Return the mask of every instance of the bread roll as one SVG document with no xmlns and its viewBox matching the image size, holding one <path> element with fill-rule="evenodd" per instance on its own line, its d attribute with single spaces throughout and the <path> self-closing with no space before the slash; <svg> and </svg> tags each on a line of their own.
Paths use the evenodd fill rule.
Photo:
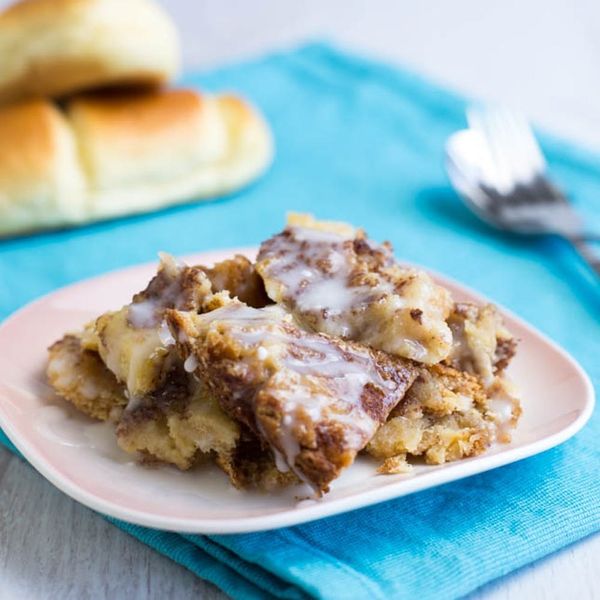
<svg viewBox="0 0 600 600">
<path fill-rule="evenodd" d="M 178 70 L 180 54 L 176 30 L 167 15 L 150 0 L 23 0 L 0 12 L 0 103 L 36 96 L 58 97 L 89 88 L 128 84 L 158 84 L 170 80 Z"/>
<path fill-rule="evenodd" d="M 257 111 L 241 99 L 231 95 L 211 96 L 188 90 L 100 93 L 72 98 L 62 113 L 48 101 L 35 100 L 0 109 L 0 235 L 10 235 L 44 227 L 74 224 L 152 210 L 188 200 L 217 196 L 237 189 L 258 176 L 269 165 L 272 155 L 272 140 L 268 127 Z"/>
<path fill-rule="evenodd" d="M 67 109 L 78 139 L 83 163 L 90 183 L 93 205 L 97 215 L 103 217 L 156 208 L 192 197 L 217 195 L 238 188 L 256 175 L 270 158 L 270 139 L 265 124 L 251 108 L 240 99 L 230 96 L 212 97 L 185 90 L 175 90 L 170 92 L 84 97 L 71 101 Z"/>
<path fill-rule="evenodd" d="M 72 130 L 62 113 L 51 104 L 41 100 L 32 100 L 0 110 L 0 234 L 6 234 L 27 230 L 79 222 L 90 212 L 87 204 L 86 183 L 79 165 L 79 159 Z"/>
</svg>

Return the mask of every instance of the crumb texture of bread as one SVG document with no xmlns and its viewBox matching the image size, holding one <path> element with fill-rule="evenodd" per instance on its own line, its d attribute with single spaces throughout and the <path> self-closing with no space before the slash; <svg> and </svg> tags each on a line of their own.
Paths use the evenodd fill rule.
<svg viewBox="0 0 600 600">
<path fill-rule="evenodd" d="M 47 367 L 47 376 L 50 384 L 58 394 L 70 402 L 79 410 L 89 416 L 101 420 L 106 420 L 118 413 L 127 403 L 124 388 L 107 368 L 97 353 L 83 348 L 80 337 L 73 335 L 67 335 L 49 347 L 49 359 Z"/>
<path fill-rule="evenodd" d="M 480 376 L 487 387 L 494 382 L 495 375 L 501 374 L 509 364 L 516 350 L 516 341 L 506 328 L 499 312 L 496 307 L 490 304 L 479 306 L 472 303 L 461 302 L 455 304 L 448 320 L 453 336 L 453 344 L 451 353 L 446 362 L 454 367 Z"/>
<path fill-rule="evenodd" d="M 31 97 L 59 97 L 90 88 L 129 84 L 158 85 L 173 79 L 179 69 L 180 51 L 177 33 L 171 20 L 158 4 L 149 0 L 24 0 L 17 2 L 0 12 L 0 104 Z"/>
<path fill-rule="evenodd" d="M 452 345 L 452 334 L 446 321 L 453 306 L 448 290 L 436 284 L 426 273 L 400 266 L 394 258 L 389 244 L 380 245 L 366 238 L 362 231 L 338 223 L 316 222 L 309 216 L 294 215 L 285 230 L 262 244 L 257 259 L 257 270 L 264 279 L 268 297 L 284 306 L 308 329 L 344 339 L 354 340 L 398 356 L 429 364 L 440 362 L 449 355 Z"/>
<path fill-rule="evenodd" d="M 117 311 L 104 313 L 95 322 L 94 329 L 99 353 L 106 365 L 126 387 L 131 398 L 147 395 L 162 385 L 177 358 L 173 340 L 164 321 L 164 311 L 170 307 L 185 310 L 199 310 L 202 303 L 211 292 L 211 282 L 201 269 L 178 263 L 168 255 L 163 253 L 157 274 L 143 291 L 135 295 L 131 303 Z"/>
<path fill-rule="evenodd" d="M 294 474 L 278 472 L 271 452 L 248 429 L 241 440 L 242 425 L 226 415 L 212 391 L 191 373 L 189 363 L 184 363 L 176 349 L 176 342 L 166 325 L 165 312 L 171 309 L 195 313 L 232 302 L 225 284 L 236 294 L 252 298 L 258 303 L 266 298 L 249 261 L 240 256 L 216 264 L 212 268 L 188 266 L 163 253 L 157 272 L 145 289 L 134 295 L 131 303 L 118 310 L 104 313 L 76 336 L 67 336 L 51 347 L 48 369 L 49 382 L 59 394 L 87 414 L 104 420 L 110 418 L 115 423 L 117 444 L 125 451 L 136 455 L 146 463 L 167 463 L 185 471 L 210 458 L 222 468 L 236 486 L 272 489 L 298 481 Z M 243 453 L 252 448 L 252 457 Z"/>
<path fill-rule="evenodd" d="M 232 258 L 219 262 L 210 268 L 206 267 L 203 269 L 211 282 L 213 293 L 228 292 L 230 296 L 254 308 L 261 308 L 271 303 L 266 293 L 263 281 L 256 271 L 252 262 L 244 256 L 237 255 Z"/>
<path fill-rule="evenodd" d="M 520 403 L 509 384 L 498 378 L 493 385 L 486 389 L 480 378 L 465 371 L 460 371 L 445 365 L 436 365 L 421 368 L 418 376 L 398 406 L 392 412 L 389 419 L 376 433 L 367 447 L 367 451 L 376 458 L 386 459 L 401 455 L 412 457 L 423 456 L 426 462 L 432 464 L 441 464 L 480 454 L 497 441 L 505 443 L 510 441 L 510 431 L 515 425 L 521 413 Z"/>
<path fill-rule="evenodd" d="M 407 462 L 406 454 L 399 454 L 385 459 L 377 469 L 378 474 L 383 474 L 390 475 L 397 474 L 410 474 L 413 470 L 413 466 Z"/>
<path fill-rule="evenodd" d="M 300 481 L 292 471 L 281 471 L 277 466 L 270 451 L 266 451 L 263 443 L 254 433 L 242 426 L 239 440 L 233 452 L 226 457 L 216 456 L 216 462 L 228 476 L 232 484 L 237 488 L 242 490 L 254 488 L 266 492 L 272 492 L 284 487 L 300 483 Z"/>
<path fill-rule="evenodd" d="M 229 461 L 239 439 L 239 426 L 225 415 L 213 395 L 201 384 L 188 374 L 175 370 L 174 382 L 163 384 L 163 388 L 155 391 L 146 397 L 140 398 L 124 412 L 116 427 L 117 439 L 120 447 L 129 452 L 140 452 L 153 457 L 156 460 L 174 465 L 183 470 L 189 469 L 206 455 L 214 454 L 222 461 Z"/>
</svg>

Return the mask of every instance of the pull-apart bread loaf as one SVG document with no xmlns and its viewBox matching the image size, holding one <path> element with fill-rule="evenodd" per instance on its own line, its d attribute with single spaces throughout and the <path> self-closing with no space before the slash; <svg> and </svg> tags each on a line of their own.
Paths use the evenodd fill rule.
<svg viewBox="0 0 600 600">
<path fill-rule="evenodd" d="M 0 104 L 30 97 L 60 97 L 91 88 L 121 85 L 155 85 L 169 82 L 178 71 L 180 59 L 179 44 L 175 28 L 166 13 L 155 3 L 148 0 L 23 0 L 0 12 Z"/>
<path fill-rule="evenodd" d="M 0 109 L 0 235 L 9 235 L 41 228 L 83 223 L 122 215 L 149 211 L 190 200 L 217 196 L 237 189 L 257 177 L 269 165 L 272 155 L 272 140 L 268 127 L 258 112 L 244 100 L 231 95 L 209 96 L 194 91 L 177 89 L 165 91 L 140 91 L 100 92 L 75 97 L 67 101 L 63 110 L 43 99 L 29 100 Z"/>
</svg>

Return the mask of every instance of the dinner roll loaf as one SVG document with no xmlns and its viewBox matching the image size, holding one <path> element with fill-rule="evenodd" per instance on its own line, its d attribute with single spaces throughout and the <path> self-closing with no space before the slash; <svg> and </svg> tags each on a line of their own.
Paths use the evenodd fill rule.
<svg viewBox="0 0 600 600">
<path fill-rule="evenodd" d="M 36 96 L 59 97 L 90 88 L 131 84 L 156 85 L 172 79 L 179 67 L 180 54 L 177 34 L 174 26 L 163 10 L 150 0 L 23 0 L 0 12 L 0 103 Z"/>
<path fill-rule="evenodd" d="M 237 189 L 257 177 L 270 163 L 272 156 L 272 139 L 268 127 L 258 112 L 242 99 L 231 95 L 210 96 L 189 90 L 99 93 L 72 98 L 61 111 L 47 100 L 31 100 L 0 109 L 0 235 L 11 235 L 40 228 L 76 224 L 128 214 L 145 212 L 189 200 L 218 196 Z"/>
</svg>

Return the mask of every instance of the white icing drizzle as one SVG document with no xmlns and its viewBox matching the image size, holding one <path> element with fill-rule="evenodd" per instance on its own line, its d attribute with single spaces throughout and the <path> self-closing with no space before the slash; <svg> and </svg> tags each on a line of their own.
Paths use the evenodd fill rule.
<svg viewBox="0 0 600 600">
<path fill-rule="evenodd" d="M 305 241 L 313 243 L 320 242 L 324 242 L 328 244 L 352 239 L 354 234 L 354 230 L 350 230 L 345 233 L 337 232 L 309 227 L 302 227 L 296 226 L 289 228 L 294 230 L 296 239 L 300 241 Z"/>
<path fill-rule="evenodd" d="M 128 402 L 125 409 L 127 411 L 131 411 L 135 410 L 141 406 L 143 400 L 143 396 L 132 395 L 128 394 L 126 390 L 125 394 L 128 398 Z"/>
<path fill-rule="evenodd" d="M 520 413 L 520 403 L 513 385 L 507 378 L 496 377 L 493 384 L 488 390 L 489 397 L 488 404 L 488 410 L 490 411 L 495 427 L 496 440 L 500 441 L 510 441 L 510 432 L 513 428 Z"/>
<path fill-rule="evenodd" d="M 169 283 L 161 290 L 160 295 L 142 300 L 138 302 L 132 302 L 128 308 L 128 319 L 132 327 L 139 329 L 156 327 L 161 322 L 164 309 L 168 307 L 176 307 L 180 306 L 182 293 L 180 275 L 186 264 L 165 253 L 160 253 L 161 263 L 158 276 L 166 278 Z"/>
<path fill-rule="evenodd" d="M 283 320 L 281 310 L 274 307 L 256 309 L 235 303 L 200 316 L 207 324 L 214 323 L 226 327 L 227 333 L 239 343 L 256 352 L 256 358 L 261 361 L 269 357 L 278 362 L 280 369 L 271 377 L 269 391 L 280 400 L 284 415 L 280 422 L 276 437 L 272 439 L 263 431 L 273 448 L 277 468 L 282 471 L 284 463 L 306 482 L 306 477 L 296 468 L 295 461 L 301 449 L 296 432 L 304 426 L 307 419 L 315 423 L 324 421 L 343 424 L 345 447 L 349 450 L 359 451 L 372 436 L 379 425 L 363 408 L 362 397 L 365 385 L 371 383 L 392 395 L 397 385 L 394 381 L 384 379 L 378 370 L 370 352 L 365 348 L 341 347 L 334 341 L 322 335 L 305 333 L 295 328 L 289 329 Z"/>
<path fill-rule="evenodd" d="M 245 322 L 266 325 L 271 325 L 275 323 L 290 320 L 284 310 L 277 306 L 269 306 L 259 309 L 253 308 L 239 302 L 231 302 L 230 304 L 200 315 L 199 318 L 206 324 L 216 321 L 224 321 L 243 325 Z"/>
<path fill-rule="evenodd" d="M 187 373 L 191 373 L 195 371 L 198 366 L 198 361 L 195 355 L 194 354 L 190 354 L 186 359 L 184 362 L 184 369 Z"/>
<path fill-rule="evenodd" d="M 157 318 L 156 313 L 159 306 L 158 302 L 154 299 L 150 299 L 139 302 L 130 304 L 128 311 L 128 319 L 132 326 L 137 329 L 154 327 L 157 323 Z"/>
<path fill-rule="evenodd" d="M 501 396 L 493 396 L 489 402 L 489 406 L 496 416 L 500 425 L 505 425 L 511 421 L 513 414 L 513 403 L 511 399 L 503 395 Z"/>
<path fill-rule="evenodd" d="M 165 319 L 163 319 L 161 323 L 158 331 L 158 335 L 161 342 L 165 347 L 169 347 L 175 345 L 176 341 L 171 332 Z"/>
<path fill-rule="evenodd" d="M 328 315 L 323 320 L 335 319 L 351 308 L 357 308 L 381 295 L 393 291 L 390 282 L 382 281 L 376 286 L 349 286 L 351 265 L 346 255 L 348 251 L 346 243 L 350 239 L 339 234 L 309 228 L 293 227 L 291 231 L 292 237 L 280 236 L 271 239 L 265 257 L 277 259 L 267 269 L 268 276 L 275 277 L 285 288 L 285 297 L 293 301 L 297 310 L 302 311 L 319 312 L 326 308 Z M 327 265 L 326 271 L 316 265 Z"/>
<path fill-rule="evenodd" d="M 285 458 L 280 451 L 273 447 L 272 446 L 276 467 L 281 473 L 286 473 L 290 471 L 290 470 Z"/>
<path fill-rule="evenodd" d="M 357 266 L 352 239 L 342 234 L 302 227 L 288 227 L 285 233 L 274 237 L 263 244 L 258 256 L 257 269 L 264 278 L 267 292 L 272 299 L 285 305 L 305 327 L 337 337 L 357 340 L 397 355 L 428 363 L 436 363 L 450 353 L 452 337 L 445 320 L 450 309 L 450 300 L 448 292 L 436 284 L 425 273 L 407 269 L 399 270 L 389 249 L 364 238 L 360 243 L 383 255 L 386 267 L 397 266 L 393 277 L 377 271 L 369 272 L 368 283 L 357 283 L 354 270 Z M 417 318 L 411 316 L 413 309 L 418 309 Z"/>
</svg>

